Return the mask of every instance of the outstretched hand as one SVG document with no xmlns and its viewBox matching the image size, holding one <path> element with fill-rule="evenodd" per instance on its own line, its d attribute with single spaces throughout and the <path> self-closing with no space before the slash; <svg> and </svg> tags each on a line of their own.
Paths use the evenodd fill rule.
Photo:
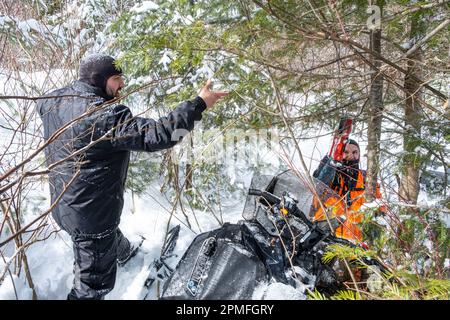
<svg viewBox="0 0 450 320">
<path fill-rule="evenodd" d="M 211 91 L 210 91 L 212 84 L 212 83 L 211 79 L 209 79 L 206 84 L 201 90 L 199 94 L 199 96 L 203 99 L 207 106 L 207 108 L 211 108 L 219 99 L 228 95 L 229 94 L 228 92 L 220 91 L 215 92 Z"/>
</svg>

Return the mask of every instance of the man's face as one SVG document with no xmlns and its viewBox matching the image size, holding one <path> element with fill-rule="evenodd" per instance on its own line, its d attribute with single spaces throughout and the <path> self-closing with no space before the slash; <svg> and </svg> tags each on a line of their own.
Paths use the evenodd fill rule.
<svg viewBox="0 0 450 320">
<path fill-rule="evenodd" d="M 116 75 L 109 77 L 106 84 L 106 92 L 109 96 L 114 97 L 119 97 L 120 95 L 120 90 L 125 86 L 124 79 L 121 75 Z"/>
<path fill-rule="evenodd" d="M 354 160 L 358 160 L 360 156 L 359 148 L 356 145 L 352 144 L 347 144 L 345 149 L 344 152 L 343 160 L 349 161 Z"/>
</svg>

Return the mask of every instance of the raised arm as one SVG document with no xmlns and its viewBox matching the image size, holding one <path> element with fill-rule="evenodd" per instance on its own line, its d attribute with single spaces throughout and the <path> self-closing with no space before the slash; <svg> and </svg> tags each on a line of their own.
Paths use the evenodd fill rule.
<svg viewBox="0 0 450 320">
<path fill-rule="evenodd" d="M 202 117 L 202 113 L 206 108 L 210 108 L 222 97 L 226 96 L 228 92 L 214 92 L 210 90 L 212 83 L 210 79 L 201 90 L 198 97 L 190 101 L 183 102 L 174 110 L 166 116 L 156 120 L 138 117 L 134 117 L 128 107 L 120 105 L 114 108 L 114 128 L 112 134 L 112 144 L 114 148 L 129 150 L 151 152 L 171 148 L 177 143 L 190 131 L 194 128 L 195 121 L 200 121 Z"/>
</svg>

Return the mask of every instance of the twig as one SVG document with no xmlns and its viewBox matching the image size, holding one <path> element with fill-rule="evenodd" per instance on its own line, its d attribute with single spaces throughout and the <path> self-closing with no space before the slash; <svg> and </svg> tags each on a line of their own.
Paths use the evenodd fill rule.
<svg viewBox="0 0 450 320">
<path fill-rule="evenodd" d="M 68 188 L 78 176 L 80 172 L 79 170 L 78 170 L 71 179 L 68 183 L 64 189 L 55 201 L 51 206 L 50 208 L 26 225 L 9 237 L 0 243 L 0 248 L 2 247 L 10 241 L 15 238 L 26 230 L 32 225 L 36 222 L 48 215 L 54 208 L 60 200 L 65 192 L 66 192 Z"/>
</svg>

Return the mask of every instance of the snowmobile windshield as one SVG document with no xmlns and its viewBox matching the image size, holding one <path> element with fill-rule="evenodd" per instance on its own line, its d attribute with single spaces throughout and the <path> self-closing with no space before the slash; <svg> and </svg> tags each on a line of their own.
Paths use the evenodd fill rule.
<svg viewBox="0 0 450 320">
<path fill-rule="evenodd" d="M 320 220 L 325 219 L 325 216 L 321 217 L 322 208 L 329 209 L 332 215 L 341 210 L 343 200 L 337 193 L 319 180 L 314 178 L 312 185 L 304 175 L 297 174 L 291 170 L 289 170 L 275 176 L 263 175 L 254 175 L 251 182 L 250 189 L 257 189 L 269 192 L 279 197 L 286 191 L 290 196 L 297 201 L 298 208 L 311 220 Z M 258 205 L 258 197 L 248 195 L 246 201 L 242 215 L 245 220 L 251 220 L 255 218 L 256 212 Z"/>
</svg>

